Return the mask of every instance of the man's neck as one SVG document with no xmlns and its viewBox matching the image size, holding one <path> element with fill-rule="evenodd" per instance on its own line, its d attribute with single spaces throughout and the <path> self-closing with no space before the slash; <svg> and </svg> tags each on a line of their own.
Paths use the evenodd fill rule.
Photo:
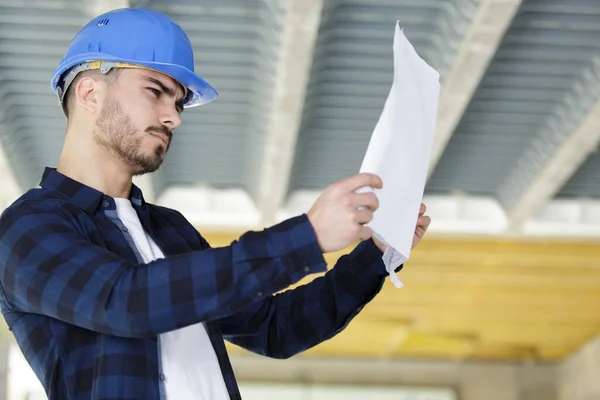
<svg viewBox="0 0 600 400">
<path fill-rule="evenodd" d="M 70 178 L 104 193 L 109 196 L 116 198 L 129 198 L 132 182 L 132 175 L 122 163 L 116 160 L 116 156 L 94 141 L 92 134 L 85 134 L 81 132 L 74 134 L 68 131 L 62 153 L 57 167 L 57 171 Z"/>
</svg>

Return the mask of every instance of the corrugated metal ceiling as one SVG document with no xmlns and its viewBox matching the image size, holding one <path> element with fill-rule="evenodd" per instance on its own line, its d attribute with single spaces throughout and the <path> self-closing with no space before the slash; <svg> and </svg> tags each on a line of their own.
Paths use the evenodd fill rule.
<svg viewBox="0 0 600 400">
<path fill-rule="evenodd" d="M 428 183 L 427 192 L 431 194 L 461 192 L 498 198 L 506 206 L 512 204 L 566 137 L 577 125 L 598 97 L 594 91 L 599 86 L 596 77 L 595 62 L 600 56 L 600 2 L 577 0 L 567 2 L 556 0 L 524 0 L 437 167 Z"/>
<path fill-rule="evenodd" d="M 38 184 L 42 167 L 48 163 L 56 164 L 64 138 L 66 124 L 55 97 L 49 87 L 50 76 L 66 50 L 66 46 L 87 18 L 78 5 L 78 1 L 48 2 L 22 2 L 0 1 L 0 109 L 0 135 L 5 151 L 18 179 L 23 187 L 30 187 Z"/>
</svg>

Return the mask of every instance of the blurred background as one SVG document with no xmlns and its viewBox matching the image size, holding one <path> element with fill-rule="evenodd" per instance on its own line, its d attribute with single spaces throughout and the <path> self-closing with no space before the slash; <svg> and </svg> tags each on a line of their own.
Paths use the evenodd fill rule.
<svg viewBox="0 0 600 400">
<path fill-rule="evenodd" d="M 137 180 L 148 200 L 180 210 L 214 246 L 227 245 L 248 229 L 259 229 L 307 210 L 326 185 L 357 172 L 392 83 L 392 41 L 396 20 L 421 56 L 441 74 L 442 91 L 425 199 L 434 223 L 400 275 L 405 287 L 398 290 L 387 280 L 382 291 L 339 336 L 289 360 L 269 360 L 230 346 L 231 359 L 246 399 L 338 400 L 343 399 L 462 400 L 600 400 L 600 79 L 600 0 L 0 0 L 0 206 L 2 210 L 27 189 L 38 185 L 44 165 L 56 166 L 67 126 L 48 82 L 74 34 L 92 17 L 118 7 L 150 7 L 168 14 L 187 31 L 196 53 L 196 71 L 218 89 L 221 98 L 207 106 L 186 110 L 164 165 L 155 175 Z M 45 399 L 43 392 L 3 325 L 0 346 L 0 399 L 21 400 Z M 327 256 L 332 263 L 341 253 Z"/>
</svg>

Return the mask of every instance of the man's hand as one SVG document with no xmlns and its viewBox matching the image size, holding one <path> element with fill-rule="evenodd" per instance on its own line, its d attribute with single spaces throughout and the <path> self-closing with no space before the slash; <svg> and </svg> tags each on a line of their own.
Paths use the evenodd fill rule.
<svg viewBox="0 0 600 400">
<path fill-rule="evenodd" d="M 373 212 L 378 208 L 379 203 L 375 194 L 371 192 L 365 193 L 354 193 L 357 189 L 368 186 L 377 189 L 382 188 L 382 180 L 374 174 L 362 173 L 337 182 L 328 187 L 316 201 L 307 214 L 315 232 L 319 245 L 324 253 L 341 250 L 359 240 L 365 240 L 372 237 L 372 229 L 364 225 L 373 220 Z"/>
<path fill-rule="evenodd" d="M 431 217 L 423 215 L 426 211 L 426 204 L 421 204 L 416 227 L 415 232 L 413 238 L 411 249 L 414 249 L 423 237 L 425 234 L 431 222 Z M 373 241 L 382 252 L 385 252 L 387 246 L 378 240 L 373 236 Z"/>
</svg>

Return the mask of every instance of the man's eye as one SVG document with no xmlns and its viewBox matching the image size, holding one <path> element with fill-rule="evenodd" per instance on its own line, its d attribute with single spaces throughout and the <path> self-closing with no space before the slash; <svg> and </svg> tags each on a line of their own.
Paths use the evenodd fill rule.
<svg viewBox="0 0 600 400">
<path fill-rule="evenodd" d="M 146 88 L 149 90 L 157 97 L 159 97 L 161 93 L 161 91 L 157 89 L 149 87 L 150 88 Z"/>
</svg>

